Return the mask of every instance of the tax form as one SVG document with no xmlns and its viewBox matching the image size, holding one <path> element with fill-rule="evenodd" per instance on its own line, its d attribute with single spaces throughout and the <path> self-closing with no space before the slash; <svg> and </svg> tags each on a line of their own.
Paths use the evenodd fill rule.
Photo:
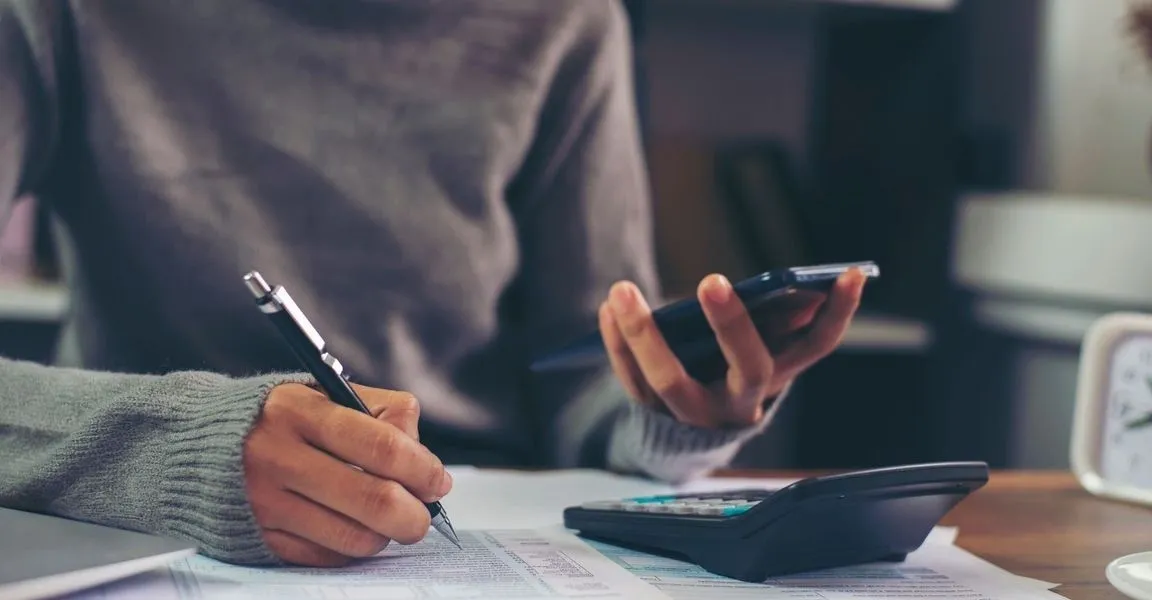
<svg viewBox="0 0 1152 600">
<path fill-rule="evenodd" d="M 539 600 L 570 599 L 625 600 L 667 599 L 667 595 L 627 571 L 562 529 L 542 530 L 457 530 L 463 547 L 462 551 L 440 536 L 430 535 L 413 546 L 391 546 L 380 556 L 338 569 L 240 567 L 200 557 L 178 561 L 164 570 L 79 595 L 76 600 L 228 600 L 283 599 L 287 600 L 451 598 Z"/>
</svg>

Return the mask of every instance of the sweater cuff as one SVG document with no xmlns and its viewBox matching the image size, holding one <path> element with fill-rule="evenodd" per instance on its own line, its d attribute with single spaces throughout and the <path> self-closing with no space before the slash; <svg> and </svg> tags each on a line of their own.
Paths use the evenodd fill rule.
<svg viewBox="0 0 1152 600">
<path fill-rule="evenodd" d="M 682 423 L 672 416 L 632 403 L 620 419 L 609 442 L 608 460 L 610 469 L 628 472 L 637 472 L 672 483 L 679 483 L 707 475 L 710 471 L 727 466 L 747 441 L 764 431 L 786 399 L 790 385 L 773 400 L 760 421 L 750 426 L 736 429 L 712 429 Z"/>
<path fill-rule="evenodd" d="M 163 532 L 198 543 L 200 554 L 219 560 L 242 564 L 275 564 L 279 561 L 266 545 L 247 498 L 243 459 L 244 441 L 255 423 L 271 388 L 284 383 L 310 383 L 312 378 L 302 375 L 279 374 L 239 379 L 229 379 L 201 373 L 177 373 L 170 376 L 186 389 L 188 401 L 172 408 L 173 412 L 166 436 L 167 446 L 163 459 L 164 475 L 158 485 L 159 518 Z"/>
</svg>

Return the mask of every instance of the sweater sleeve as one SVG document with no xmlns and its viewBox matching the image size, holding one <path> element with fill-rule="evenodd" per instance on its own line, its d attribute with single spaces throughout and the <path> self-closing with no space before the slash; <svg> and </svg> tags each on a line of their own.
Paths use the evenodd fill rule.
<svg viewBox="0 0 1152 600">
<path fill-rule="evenodd" d="M 653 304 L 660 302 L 653 237 L 649 185 L 636 116 L 630 42 L 626 16 L 617 2 L 583 3 L 582 22 L 569 26 L 569 42 L 554 71 L 552 83 L 541 110 L 537 138 L 510 197 L 521 231 L 523 262 L 516 307 L 530 356 L 596 329 L 598 309 L 615 280 L 633 280 Z M 672 480 L 683 479 L 725 465 L 747 440 L 763 429 L 774 410 L 762 422 L 741 431 L 718 431 L 692 427 L 631 402 L 608 369 L 603 370 L 534 374 L 531 381 L 531 395 L 554 466 L 607 468 Z"/>
<path fill-rule="evenodd" d="M 224 561 L 270 565 L 276 560 L 265 545 L 246 496 L 242 459 L 243 441 L 259 413 L 268 391 L 277 384 L 305 380 L 293 375 L 275 374 L 236 379 L 201 372 L 178 372 L 165 375 L 131 375 L 49 367 L 33 363 L 0 359 L 0 482 L 0 505 L 188 540 L 198 545 L 202 554 Z"/>
</svg>

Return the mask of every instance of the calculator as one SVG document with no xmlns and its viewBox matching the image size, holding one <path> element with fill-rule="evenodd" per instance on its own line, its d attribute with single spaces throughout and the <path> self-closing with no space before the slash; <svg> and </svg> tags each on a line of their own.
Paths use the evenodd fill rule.
<svg viewBox="0 0 1152 600">
<path fill-rule="evenodd" d="M 564 512 L 565 526 L 590 539 L 691 562 L 714 574 L 750 582 L 761 582 L 771 577 L 872 562 L 903 561 L 907 554 L 919 547 L 942 518 L 967 496 L 987 483 L 990 472 L 985 462 L 941 462 L 879 468 L 806 478 L 777 490 L 756 489 L 660 495 L 598 501 L 567 508 Z"/>
</svg>

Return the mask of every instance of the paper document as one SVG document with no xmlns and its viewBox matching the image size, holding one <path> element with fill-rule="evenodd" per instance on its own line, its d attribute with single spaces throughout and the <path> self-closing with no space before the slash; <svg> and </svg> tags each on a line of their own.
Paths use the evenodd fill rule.
<svg viewBox="0 0 1152 600">
<path fill-rule="evenodd" d="M 433 532 L 419 543 L 409 546 L 392 545 L 379 557 L 338 569 L 287 568 L 269 569 L 240 567 L 200 557 L 179 561 L 164 571 L 103 588 L 79 597 L 85 600 L 124 599 L 158 600 L 339 599 L 462 598 L 536 600 L 567 598 L 594 598 L 600 600 L 665 600 L 667 596 L 612 562 L 563 529 L 543 530 L 459 531 L 463 551 Z"/>
<path fill-rule="evenodd" d="M 453 480 L 453 489 L 443 502 L 455 526 L 467 529 L 532 529 L 562 525 L 564 508 L 591 501 L 658 494 L 670 490 L 668 486 L 653 481 L 592 470 L 572 470 L 557 472 L 530 472 L 477 470 L 471 468 L 449 467 Z"/>
<path fill-rule="evenodd" d="M 433 531 L 420 543 L 409 546 L 391 545 L 381 556 L 338 569 L 266 569 L 238 567 L 198 557 L 177 562 L 169 568 L 82 595 L 85 600 L 339 599 L 462 598 L 645 600 L 650 598 L 677 600 L 788 600 L 797 599 L 842 600 L 859 599 L 1036 600 L 1061 598 L 1048 590 L 1055 585 L 1015 576 L 955 546 L 956 528 L 936 527 L 922 546 L 901 563 L 881 563 L 818 571 L 751 584 L 715 575 L 693 564 L 579 538 L 563 528 L 563 509 L 586 502 L 674 492 L 692 493 L 746 487 L 777 489 L 795 481 L 780 479 L 705 479 L 677 486 L 590 470 L 535 473 L 479 470 L 453 466 L 454 490 L 444 501 L 464 545 L 462 552 Z"/>
<path fill-rule="evenodd" d="M 797 481 L 796 479 L 774 478 L 724 478 L 708 477 L 694 480 L 677 485 L 672 488 L 676 493 L 704 493 L 743 489 L 762 489 L 777 490 L 785 487 Z"/>
<path fill-rule="evenodd" d="M 675 487 L 651 480 L 583 469 L 535 472 L 481 470 L 470 467 L 448 467 L 453 476 L 453 490 L 443 502 L 455 526 L 476 529 L 536 528 L 562 525 L 564 508 L 588 502 L 679 492 L 692 493 L 743 488 L 778 489 L 792 483 L 795 479 L 736 479 L 714 478 L 695 480 Z"/>
<path fill-rule="evenodd" d="M 770 579 L 763 583 L 747 583 L 713 574 L 693 564 L 634 551 L 596 542 L 588 542 L 597 550 L 630 572 L 664 592 L 673 600 L 733 600 L 742 599 L 775 600 L 809 599 L 830 600 L 922 598 L 968 600 L 1025 600 L 1062 598 L 1047 590 L 1047 584 L 1015 576 L 973 556 L 962 549 L 945 543 L 926 544 L 899 563 L 874 563 L 860 566 L 829 569 L 791 576 Z"/>
</svg>

